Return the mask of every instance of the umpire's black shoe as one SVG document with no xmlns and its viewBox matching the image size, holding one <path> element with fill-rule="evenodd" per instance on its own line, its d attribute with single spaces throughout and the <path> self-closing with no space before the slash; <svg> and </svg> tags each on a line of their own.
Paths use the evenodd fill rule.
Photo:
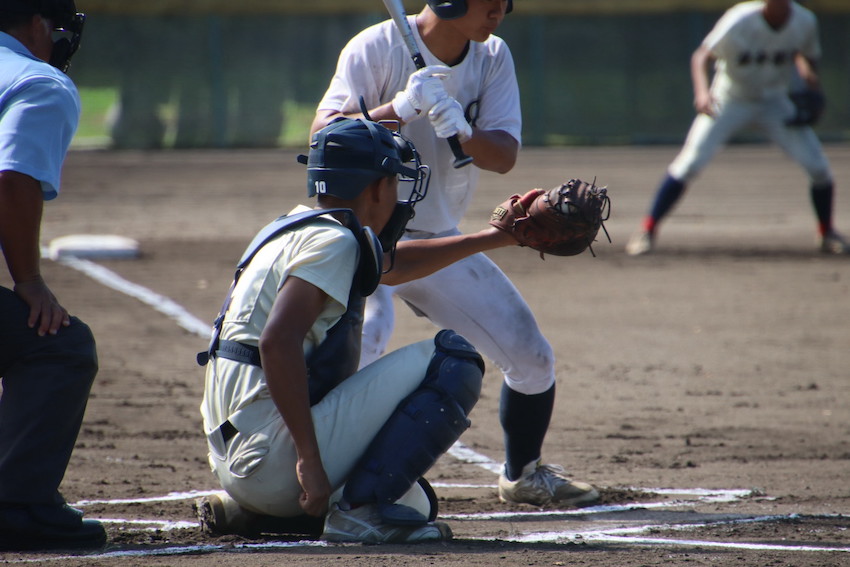
<svg viewBox="0 0 850 567">
<path fill-rule="evenodd" d="M 106 542 L 106 533 L 101 523 L 94 520 L 84 520 L 80 511 L 65 504 L 59 505 L 0 503 L 0 550 L 11 551 L 55 550 L 62 549 L 93 549 L 102 547 Z"/>
</svg>

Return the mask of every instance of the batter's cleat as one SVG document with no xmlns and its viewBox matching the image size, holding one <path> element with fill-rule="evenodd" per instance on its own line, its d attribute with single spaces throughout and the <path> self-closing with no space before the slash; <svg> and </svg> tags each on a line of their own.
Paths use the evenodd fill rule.
<svg viewBox="0 0 850 567">
<path fill-rule="evenodd" d="M 561 506 L 578 507 L 588 506 L 597 502 L 599 498 L 599 493 L 594 487 L 587 483 L 571 480 L 566 476 L 563 468 L 557 465 L 544 465 L 538 461 L 530 464 L 525 467 L 520 478 L 511 482 L 504 473 L 500 475 L 498 485 L 499 500 L 504 503 L 526 503 L 541 507 L 553 505 Z"/>
<path fill-rule="evenodd" d="M 373 504 L 366 504 L 350 510 L 345 510 L 341 508 L 339 503 L 335 503 L 326 517 L 322 539 L 329 542 L 345 542 L 371 544 L 392 543 L 419 543 L 445 541 L 452 540 L 452 531 L 446 523 L 433 521 L 416 526 L 393 525 L 382 522 L 377 505 Z"/>
<path fill-rule="evenodd" d="M 652 251 L 654 242 L 654 236 L 649 232 L 643 230 L 632 235 L 625 248 L 626 253 L 631 256 L 637 256 L 647 254 Z"/>
<path fill-rule="evenodd" d="M 841 234 L 835 231 L 829 231 L 820 237 L 819 242 L 819 248 L 821 252 L 828 254 L 834 254 L 839 255 L 846 254 L 850 254 L 850 242 Z"/>
</svg>

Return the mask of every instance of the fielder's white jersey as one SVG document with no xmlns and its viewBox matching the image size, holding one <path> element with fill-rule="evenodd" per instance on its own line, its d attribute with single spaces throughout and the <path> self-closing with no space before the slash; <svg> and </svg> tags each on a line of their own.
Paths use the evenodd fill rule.
<svg viewBox="0 0 850 567">
<path fill-rule="evenodd" d="M 374 108 L 392 100 L 396 93 L 405 89 L 409 77 L 416 69 L 404 41 L 391 19 L 363 30 L 352 39 L 341 52 L 335 74 L 318 108 L 349 113 L 360 112 L 359 97 L 363 97 L 368 108 Z M 490 36 L 484 43 L 470 42 L 469 49 L 462 62 L 453 67 L 451 77 L 445 81 L 446 91 L 462 105 L 474 126 L 487 130 L 504 130 L 521 143 L 521 114 L 519 92 L 513 60 L 507 44 L 498 36 Z M 431 169 L 431 182 L 427 198 L 416 205 L 416 215 L 408 225 L 410 229 L 439 233 L 455 228 L 467 209 L 477 183 L 479 171 L 474 165 L 455 170 L 452 165 L 454 158 L 446 141 L 437 137 L 427 117 L 422 117 L 404 126 L 401 132 L 413 142 L 422 159 Z M 425 46 L 418 32 L 414 16 L 408 16 L 426 65 L 443 64 Z M 401 183 L 398 194 L 406 199 L 409 190 Z"/>
<path fill-rule="evenodd" d="M 765 4 L 763 0 L 754 0 L 736 4 L 723 15 L 702 43 L 717 59 L 712 92 L 720 102 L 731 99 L 756 101 L 787 94 L 795 76 L 794 57 L 798 53 L 812 60 L 819 59 L 821 54 L 816 17 L 811 11 L 794 2 L 791 3 L 791 14 L 787 22 L 779 29 L 773 29 L 761 14 Z"/>
</svg>

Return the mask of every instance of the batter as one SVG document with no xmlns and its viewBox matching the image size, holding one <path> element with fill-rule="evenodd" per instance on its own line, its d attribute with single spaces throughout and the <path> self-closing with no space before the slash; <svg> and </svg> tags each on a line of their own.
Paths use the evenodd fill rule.
<svg viewBox="0 0 850 567">
<path fill-rule="evenodd" d="M 481 169 L 502 173 L 512 170 L 521 144 L 521 117 L 519 91 L 512 57 L 506 42 L 493 34 L 512 7 L 512 0 L 429 0 L 421 13 L 408 19 L 427 67 L 417 71 L 401 36 L 391 19 L 366 29 L 353 38 L 342 51 L 331 84 L 318 106 L 313 131 L 339 116 L 361 116 L 360 96 L 372 118 L 399 120 L 433 172 L 429 198 L 418 208 L 404 239 L 412 240 L 459 234 L 458 226 L 473 196 Z M 499 481 L 499 496 L 503 501 L 535 504 L 586 505 L 598 499 L 598 493 L 590 484 L 569 480 L 560 466 L 541 463 L 543 443 L 555 402 L 555 359 L 552 347 L 542 334 L 528 305 L 506 275 L 487 257 L 478 253 L 427 277 L 393 287 L 382 286 L 368 299 L 361 362 L 368 363 L 383 354 L 394 327 L 394 295 L 439 327 L 455 329 L 498 366 L 504 377 L 500 413 L 505 442 L 505 466 Z M 456 134 L 466 154 L 474 158 L 473 165 L 457 170 L 452 165 L 454 157 L 445 139 Z"/>
</svg>

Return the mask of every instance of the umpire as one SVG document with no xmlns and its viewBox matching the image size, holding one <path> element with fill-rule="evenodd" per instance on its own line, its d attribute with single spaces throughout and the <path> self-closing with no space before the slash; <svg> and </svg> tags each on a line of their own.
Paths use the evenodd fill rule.
<svg viewBox="0 0 850 567">
<path fill-rule="evenodd" d="M 80 104 L 76 87 L 64 72 L 79 42 L 85 16 L 77 12 L 73 0 L 0 0 L 0 243 L 15 289 L 0 288 L 0 377 L 3 391 L 0 395 L 0 550 L 87 548 L 103 546 L 107 537 L 101 523 L 83 519 L 81 512 L 67 505 L 58 490 L 75 444 L 97 368 L 96 346 L 90 329 L 78 319 L 69 315 L 40 276 L 39 240 L 43 203 L 58 196 L 61 167 L 79 120 Z"/>
</svg>

